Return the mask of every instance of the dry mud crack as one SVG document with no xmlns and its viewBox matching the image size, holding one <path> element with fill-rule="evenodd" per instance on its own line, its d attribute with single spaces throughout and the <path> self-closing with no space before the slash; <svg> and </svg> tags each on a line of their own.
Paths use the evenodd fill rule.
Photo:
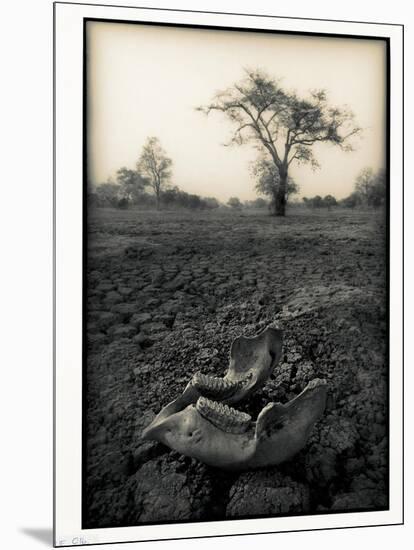
<svg viewBox="0 0 414 550">
<path fill-rule="evenodd" d="M 86 410 L 85 527 L 105 527 L 169 521 L 204 520 L 322 512 L 384 509 L 388 506 L 387 313 L 385 238 L 384 220 L 378 212 L 330 212 L 322 216 L 302 214 L 276 220 L 263 214 L 171 213 L 100 210 L 89 212 L 87 313 Z M 140 432 L 160 408 L 178 395 L 195 372 L 222 375 L 227 367 L 230 343 L 238 334 L 253 335 L 269 325 L 284 329 L 285 337 L 283 356 L 268 383 L 241 408 L 253 416 L 269 401 L 285 402 L 297 395 L 313 377 L 326 378 L 330 386 L 326 414 L 314 429 L 305 449 L 289 462 L 278 467 L 236 474 L 224 473 L 173 452 L 158 443 L 140 441 Z"/>
</svg>

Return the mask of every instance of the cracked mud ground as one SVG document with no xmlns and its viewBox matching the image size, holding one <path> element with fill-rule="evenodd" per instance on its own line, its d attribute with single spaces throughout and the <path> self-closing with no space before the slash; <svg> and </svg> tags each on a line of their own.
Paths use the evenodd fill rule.
<svg viewBox="0 0 414 550">
<path fill-rule="evenodd" d="M 88 226 L 87 301 L 86 421 L 85 448 L 84 519 L 85 528 L 137 525 L 142 523 L 235 518 L 384 509 L 388 508 L 388 397 L 386 247 L 385 217 L 382 212 L 358 212 L 292 213 L 285 219 L 275 219 L 263 213 L 191 213 L 119 211 L 100 209 L 89 212 Z M 225 473 L 178 454 L 158 443 L 140 440 L 141 431 L 164 405 L 179 394 L 195 371 L 218 375 L 226 372 L 231 341 L 238 335 L 254 335 L 270 324 L 284 330 L 284 351 L 282 359 L 264 388 L 238 407 L 255 416 L 268 401 L 286 402 L 299 393 L 313 377 L 327 378 L 329 393 L 324 418 L 316 425 L 305 448 L 290 461 L 277 467 L 238 473 Z"/>
</svg>

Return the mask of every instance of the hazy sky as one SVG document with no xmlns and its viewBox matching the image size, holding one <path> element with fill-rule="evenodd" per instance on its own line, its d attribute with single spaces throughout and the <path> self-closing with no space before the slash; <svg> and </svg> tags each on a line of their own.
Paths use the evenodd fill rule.
<svg viewBox="0 0 414 550">
<path fill-rule="evenodd" d="M 252 146 L 222 147 L 231 135 L 232 125 L 221 113 L 211 113 L 208 118 L 194 108 L 209 103 L 216 93 L 244 77 L 243 68 L 259 68 L 280 79 L 287 89 L 294 89 L 301 95 L 314 88 L 328 89 L 330 103 L 340 106 L 348 105 L 355 112 L 357 124 L 364 128 L 363 138 L 357 141 L 357 151 L 346 153 L 330 145 L 317 145 L 315 149 L 321 168 L 313 172 L 309 166 L 292 165 L 290 172 L 300 186 L 300 196 L 325 195 L 329 193 L 341 198 L 351 193 L 356 175 L 364 167 L 382 168 L 385 163 L 385 43 L 381 41 L 190 29 L 98 22 L 88 22 L 89 157 L 90 179 L 96 185 L 111 176 L 122 166 L 134 168 L 147 136 L 157 136 L 173 162 L 173 182 L 185 191 L 218 198 L 225 201 L 232 195 L 244 200 L 255 198 L 254 183 L 248 167 L 258 154 Z"/>
</svg>

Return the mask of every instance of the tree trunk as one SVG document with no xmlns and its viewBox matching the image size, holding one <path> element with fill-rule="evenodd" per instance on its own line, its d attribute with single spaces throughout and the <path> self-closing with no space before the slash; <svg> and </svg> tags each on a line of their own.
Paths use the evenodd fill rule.
<svg viewBox="0 0 414 550">
<path fill-rule="evenodd" d="M 287 176 L 288 176 L 287 171 L 288 170 L 283 167 L 279 169 L 280 177 L 279 185 L 275 191 L 274 197 L 275 205 L 275 209 L 274 216 L 285 216 L 286 198 Z"/>
<path fill-rule="evenodd" d="M 278 187 L 276 186 L 274 186 L 272 190 L 273 194 L 272 199 L 270 205 L 270 211 L 271 215 L 276 216 L 276 207 L 277 201 Z"/>
</svg>

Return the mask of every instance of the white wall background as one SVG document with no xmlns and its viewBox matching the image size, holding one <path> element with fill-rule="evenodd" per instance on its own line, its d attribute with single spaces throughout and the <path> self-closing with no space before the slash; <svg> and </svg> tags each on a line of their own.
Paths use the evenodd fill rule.
<svg viewBox="0 0 414 550">
<path fill-rule="evenodd" d="M 2 175 L 0 228 L 1 244 L 0 305 L 1 425 L 0 546 L 7 550 L 51 547 L 52 511 L 52 4 L 51 0 L 10 0 L 1 6 L 1 84 L 0 88 Z M 371 548 L 377 550 L 411 546 L 408 541 L 414 537 L 413 453 L 413 399 L 409 399 L 413 383 L 413 364 L 409 341 L 413 326 L 409 319 L 413 295 L 410 285 L 413 256 L 406 249 L 406 332 L 407 336 L 406 363 L 406 526 L 311 532 L 182 541 L 124 544 L 121 548 L 159 549 L 249 548 L 258 544 L 264 549 L 276 547 L 332 549 Z M 404 0 L 365 2 L 350 0 L 345 2 L 294 0 L 290 2 L 231 0 L 118 1 L 110 0 L 111 4 L 237 12 L 289 16 L 399 23 L 406 24 L 406 98 L 413 98 L 413 40 L 411 33 L 414 21 L 409 12 L 409 3 Z M 412 165 L 406 162 L 405 205 L 414 204 Z M 407 216 L 406 239 L 409 244 L 413 233 L 412 216 Z M 408 100 L 406 107 L 406 127 L 413 119 L 413 109 Z M 406 137 L 407 159 L 413 147 L 408 131 Z"/>
</svg>

